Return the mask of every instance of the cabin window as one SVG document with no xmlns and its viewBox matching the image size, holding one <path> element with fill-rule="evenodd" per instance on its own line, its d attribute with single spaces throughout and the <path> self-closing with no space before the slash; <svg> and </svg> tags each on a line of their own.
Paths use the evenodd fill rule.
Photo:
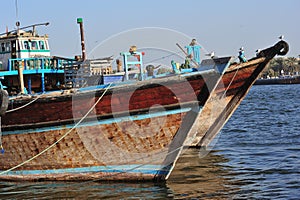
<svg viewBox="0 0 300 200">
<path fill-rule="evenodd" d="M 28 41 L 24 41 L 24 49 L 29 50 L 30 48 L 29 42 Z"/>
<path fill-rule="evenodd" d="M 5 43 L 1 43 L 1 52 L 5 52 Z"/>
<path fill-rule="evenodd" d="M 47 41 L 45 41 L 45 48 L 48 49 L 49 49 L 49 45 Z"/>
<path fill-rule="evenodd" d="M 6 51 L 9 52 L 10 52 L 10 43 L 8 41 L 6 44 Z"/>
<path fill-rule="evenodd" d="M 19 49 L 24 49 L 23 42 L 19 41 L 18 44 Z"/>
<path fill-rule="evenodd" d="M 12 48 L 15 49 L 16 49 L 16 42 L 14 40 L 12 43 Z"/>
<path fill-rule="evenodd" d="M 31 41 L 31 49 L 34 50 L 38 49 L 38 45 L 37 41 Z"/>
<path fill-rule="evenodd" d="M 45 47 L 44 41 L 39 41 L 39 46 L 42 51 L 43 49 L 44 51 Z"/>
</svg>

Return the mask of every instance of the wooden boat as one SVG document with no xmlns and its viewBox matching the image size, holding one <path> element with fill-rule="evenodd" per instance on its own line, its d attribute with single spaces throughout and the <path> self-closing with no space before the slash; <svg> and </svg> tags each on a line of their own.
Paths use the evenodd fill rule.
<svg viewBox="0 0 300 200">
<path fill-rule="evenodd" d="M 12 95 L 17 94 L 17 91 L 22 90 L 22 93 L 30 93 L 39 91 L 44 92 L 49 87 L 57 89 L 56 84 L 64 81 L 64 77 L 63 62 L 73 61 L 76 59 L 68 59 L 58 58 L 54 56 L 50 56 L 50 49 L 48 41 L 48 35 L 38 35 L 36 31 L 36 26 L 46 26 L 50 23 L 45 23 L 35 24 L 27 27 L 19 28 L 20 23 L 17 23 L 17 29 L 12 31 L 8 31 L 0 35 L 0 43 L 1 47 L 0 52 L 0 62 L 1 82 L 1 86 L 3 85 L 7 86 L 6 90 Z M 31 31 L 25 31 L 26 29 L 33 27 Z M 23 91 L 26 87 L 28 91 Z M 21 77 L 23 81 L 19 81 Z M 21 72 L 21 76 L 19 76 Z"/>
<path fill-rule="evenodd" d="M 22 74 L 28 74 L 27 85 L 20 87 L 21 93 L 31 87 L 32 79 L 38 77 L 35 84 L 40 84 L 41 94 L 33 94 L 10 96 L 5 106 L 7 93 L 1 89 L 2 98 L 1 107 L 8 107 L 6 112 L 2 114 L 1 158 L 0 167 L 0 179 L 5 180 L 138 180 L 167 180 L 180 154 L 190 128 L 194 123 L 210 95 L 210 89 L 214 89 L 229 65 L 231 57 L 205 61 L 198 67 L 179 72 L 167 74 L 156 77 L 146 77 L 143 73 L 142 53 L 137 51 L 123 52 L 125 72 L 120 73 L 106 74 L 102 72 L 110 67 L 102 63 L 108 58 L 97 60 L 102 65 L 96 69 L 92 70 L 92 60 L 83 59 L 79 61 L 68 59 L 59 62 L 58 69 L 53 69 L 54 65 L 49 65 L 49 72 L 45 66 L 44 57 L 33 58 L 41 61 L 37 68 L 31 69 L 32 65 L 25 66 L 29 58 L 9 58 L 18 60 L 18 67 L 14 68 L 9 66 L 0 73 L 4 78 L 3 84 L 10 93 L 16 84 L 8 84 L 10 79 L 16 79 L 22 83 Z M 52 80 L 54 73 L 59 78 L 52 86 L 60 82 L 66 86 L 69 82 L 72 88 L 60 91 L 47 91 L 47 80 Z M 34 41 L 40 39 L 34 35 L 27 37 L 25 33 L 21 36 L 17 34 L 12 37 L 4 37 L 4 39 L 15 38 L 8 43 L 19 47 L 17 42 L 21 40 Z M 138 65 L 139 73 L 131 74 L 128 68 L 133 65 Z M 101 83 L 92 86 L 80 87 L 89 82 Z M 93 76 L 84 77 L 86 69 L 89 73 L 93 71 Z M 129 57 L 136 57 L 140 60 L 130 61 Z M 57 57 L 48 58 L 51 64 Z M 22 49 L 14 49 L 17 55 Z"/>
<path fill-rule="evenodd" d="M 240 104 L 249 91 L 250 89 L 257 79 L 259 75 L 268 64 L 273 57 L 277 55 L 284 55 L 288 52 L 289 48 L 288 44 L 284 41 L 280 41 L 273 46 L 262 51 L 255 57 L 243 63 L 233 63 L 229 66 L 218 85 L 204 106 L 202 112 L 191 129 L 189 135 L 189 139 L 186 141 L 185 146 L 192 146 L 204 147 L 208 146 L 217 135 L 228 120 Z M 200 125 L 196 123 L 203 123 Z"/>
<path fill-rule="evenodd" d="M 275 78 L 265 78 L 257 79 L 254 85 L 273 85 L 278 84 L 276 85 L 287 84 L 300 84 L 300 75 L 292 76 L 288 76 L 286 75 L 281 77 Z"/>
</svg>

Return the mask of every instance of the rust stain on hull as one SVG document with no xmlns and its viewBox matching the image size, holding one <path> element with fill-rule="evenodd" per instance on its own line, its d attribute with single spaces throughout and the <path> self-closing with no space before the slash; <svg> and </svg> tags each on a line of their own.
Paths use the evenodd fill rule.
<svg viewBox="0 0 300 200">
<path fill-rule="evenodd" d="M 159 117 L 155 117 L 151 119 L 139 120 L 131 122 L 122 122 L 109 124 L 79 127 L 75 129 L 52 148 L 47 151 L 35 159 L 15 170 L 50 170 L 99 166 L 130 165 L 138 165 L 142 166 L 150 163 L 153 165 L 162 165 L 167 154 L 169 147 L 181 124 L 186 113 L 180 113 Z M 2 141 L 5 148 L 5 154 L 1 155 L 0 172 L 9 169 L 31 158 L 51 145 L 62 137 L 71 128 L 63 128 L 59 130 L 51 130 L 44 132 L 32 132 L 24 134 L 11 134 L 3 136 Z M 84 180 L 88 179 L 111 180 L 139 180 L 154 179 L 154 174 L 129 172 L 119 173 L 96 172 L 92 173 L 66 173 L 58 174 L 14 175 L 1 175 L 0 179 L 15 180 Z"/>
</svg>

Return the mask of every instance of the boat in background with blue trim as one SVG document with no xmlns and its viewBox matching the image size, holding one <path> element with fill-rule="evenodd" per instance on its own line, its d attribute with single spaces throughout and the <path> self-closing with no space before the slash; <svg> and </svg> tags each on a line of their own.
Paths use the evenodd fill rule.
<svg viewBox="0 0 300 200">
<path fill-rule="evenodd" d="M 63 76 L 64 72 L 63 67 L 64 63 L 75 61 L 75 59 L 64 58 L 60 58 L 50 55 L 50 47 L 48 41 L 48 35 L 38 35 L 35 27 L 42 26 L 48 26 L 50 23 L 42 23 L 20 28 L 20 23 L 16 22 L 17 28 L 18 29 L 0 34 L 0 69 L 1 85 L 5 85 L 7 90 L 11 94 L 17 94 L 20 90 L 24 93 L 28 93 L 30 94 L 37 89 L 44 93 L 47 88 L 57 89 L 57 83 L 64 81 Z M 23 79 L 20 85 L 20 78 Z M 23 77 L 19 77 L 21 73 Z M 31 31 L 27 29 L 32 28 Z"/>
<path fill-rule="evenodd" d="M 282 76 L 273 78 L 261 78 L 257 80 L 256 79 L 255 85 L 272 85 L 291 84 L 300 84 L 300 75 L 284 75 Z"/>
</svg>

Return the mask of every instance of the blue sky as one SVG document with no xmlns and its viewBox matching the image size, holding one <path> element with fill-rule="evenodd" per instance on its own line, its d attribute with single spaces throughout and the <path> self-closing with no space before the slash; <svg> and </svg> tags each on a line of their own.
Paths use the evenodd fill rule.
<svg viewBox="0 0 300 200">
<path fill-rule="evenodd" d="M 75 54 L 80 54 L 80 43 L 79 28 L 76 22 L 77 17 L 82 17 L 84 21 L 86 45 L 87 51 L 91 51 L 102 41 L 112 36 L 121 32 L 137 28 L 150 27 L 159 27 L 178 31 L 196 39 L 206 51 L 215 51 L 218 56 L 236 55 L 239 48 L 243 46 L 248 57 L 252 57 L 255 53 L 255 49 L 261 49 L 270 46 L 277 42 L 279 35 L 283 34 L 290 45 L 290 51 L 288 56 L 298 57 L 300 53 L 300 42 L 299 38 L 300 34 L 299 22 L 300 18 L 300 0 L 253 0 L 249 1 L 227 0 L 214 0 L 210 1 L 192 0 L 141 0 L 137 1 L 107 0 L 88 0 L 84 1 L 70 0 L 52 0 L 48 1 L 40 0 L 7 0 L 1 1 L 0 24 L 0 33 L 5 32 L 6 25 L 10 29 L 15 28 L 15 23 L 18 19 L 23 27 L 31 24 L 45 22 L 50 22 L 50 26 L 39 29 L 39 33 L 49 33 L 52 55 L 71 56 Z"/>
</svg>

